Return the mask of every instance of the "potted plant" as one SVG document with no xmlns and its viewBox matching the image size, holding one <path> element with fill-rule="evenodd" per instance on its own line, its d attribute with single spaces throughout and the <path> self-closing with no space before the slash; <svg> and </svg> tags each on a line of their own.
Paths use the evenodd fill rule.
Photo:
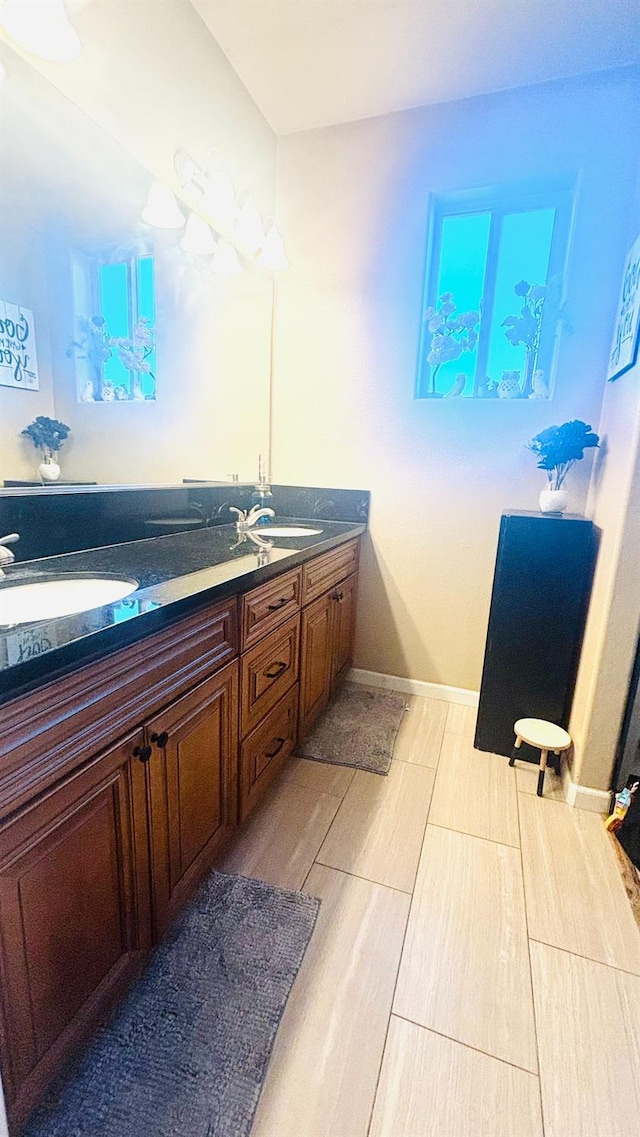
<svg viewBox="0 0 640 1137">
<path fill-rule="evenodd" d="M 44 416 L 37 416 L 35 420 L 20 433 L 30 438 L 35 448 L 41 450 L 42 460 L 38 467 L 38 471 L 43 482 L 57 481 L 60 476 L 60 467 L 55 456 L 70 433 L 70 428 L 61 421 Z"/>
<path fill-rule="evenodd" d="M 558 426 L 552 426 L 539 433 L 528 443 L 528 447 L 538 458 L 538 468 L 546 470 L 548 478 L 548 488 L 540 493 L 539 502 L 540 510 L 545 513 L 564 513 L 568 500 L 567 490 L 563 488 L 566 476 L 575 463 L 583 458 L 585 449 L 598 447 L 599 437 L 590 426 L 580 420 L 573 420 Z"/>
</svg>

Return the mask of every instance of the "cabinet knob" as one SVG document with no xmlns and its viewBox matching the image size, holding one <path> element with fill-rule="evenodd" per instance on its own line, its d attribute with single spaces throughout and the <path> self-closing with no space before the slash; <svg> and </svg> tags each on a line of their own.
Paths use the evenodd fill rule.
<svg viewBox="0 0 640 1137">
<path fill-rule="evenodd" d="M 155 732 L 151 733 L 151 741 L 156 744 L 160 748 L 165 748 L 168 741 L 169 736 L 167 731 L 163 731 L 159 733 Z"/>
<path fill-rule="evenodd" d="M 342 601 L 344 597 L 344 593 L 336 591 L 331 595 L 331 599 L 337 602 Z"/>
<path fill-rule="evenodd" d="M 152 751 L 150 746 L 146 745 L 144 746 L 136 746 L 133 751 L 133 755 L 139 758 L 140 761 L 144 763 L 148 762 L 151 756 Z"/>
</svg>

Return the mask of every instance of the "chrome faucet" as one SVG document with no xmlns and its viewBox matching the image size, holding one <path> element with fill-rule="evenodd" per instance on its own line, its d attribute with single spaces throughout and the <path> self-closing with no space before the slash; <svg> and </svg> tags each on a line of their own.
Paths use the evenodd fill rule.
<svg viewBox="0 0 640 1137">
<path fill-rule="evenodd" d="M 15 554 L 6 546 L 19 540 L 19 533 L 11 533 L 0 538 L 0 577 L 5 575 L 1 566 L 11 564 L 15 559 Z"/>
<path fill-rule="evenodd" d="M 230 511 L 237 514 L 238 518 L 237 523 L 237 529 L 238 533 L 244 533 L 253 528 L 260 519 L 264 517 L 275 517 L 275 511 L 269 507 L 261 507 L 255 504 L 250 511 L 246 511 L 233 506 L 229 507 Z"/>
</svg>

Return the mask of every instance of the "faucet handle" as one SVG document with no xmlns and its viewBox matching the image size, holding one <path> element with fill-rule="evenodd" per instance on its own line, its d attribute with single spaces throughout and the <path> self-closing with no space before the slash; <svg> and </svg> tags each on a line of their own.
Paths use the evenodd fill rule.
<svg viewBox="0 0 640 1137">
<path fill-rule="evenodd" d="M 237 507 L 229 505 L 229 511 L 237 514 L 239 522 L 246 521 L 248 515 L 246 511 Z"/>
<path fill-rule="evenodd" d="M 14 532 L 0 538 L 0 545 L 6 545 L 17 542 L 20 538 L 18 533 Z"/>
</svg>

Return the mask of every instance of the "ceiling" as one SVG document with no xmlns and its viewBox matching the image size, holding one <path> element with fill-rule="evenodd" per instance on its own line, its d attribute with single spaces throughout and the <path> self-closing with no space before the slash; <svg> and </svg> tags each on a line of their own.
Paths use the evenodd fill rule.
<svg viewBox="0 0 640 1137">
<path fill-rule="evenodd" d="M 640 0 L 191 0 L 274 131 L 279 135 L 429 104 L 576 75 L 640 61 Z"/>
</svg>

